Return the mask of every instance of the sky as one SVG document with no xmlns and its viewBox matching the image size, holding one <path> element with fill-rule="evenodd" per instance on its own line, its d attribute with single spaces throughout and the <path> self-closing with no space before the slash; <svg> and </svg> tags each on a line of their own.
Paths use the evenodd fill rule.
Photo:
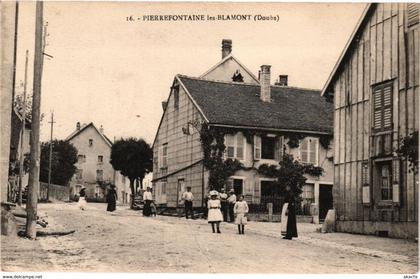
<svg viewBox="0 0 420 279">
<path fill-rule="evenodd" d="M 168 96 L 170 87 L 176 74 L 199 76 L 221 60 L 221 39 L 230 39 L 234 42 L 232 54 L 257 76 L 261 64 L 271 65 L 272 83 L 279 74 L 288 74 L 290 86 L 321 89 L 326 81 L 357 22 L 366 4 L 332 3 L 185 3 L 81 2 L 44 2 L 44 20 L 47 25 L 47 31 L 45 52 L 54 58 L 45 57 L 43 72 L 41 104 L 41 111 L 45 116 L 41 124 L 41 141 L 48 140 L 50 135 L 49 118 L 54 111 L 54 138 L 64 139 L 76 129 L 76 122 L 87 123 L 93 122 L 98 127 L 102 125 L 106 134 L 110 139 L 134 136 L 152 143 L 163 111 L 161 104 Z M 25 51 L 29 49 L 28 92 L 32 92 L 33 59 L 35 20 L 35 2 L 22 2 L 19 14 L 17 68 L 17 92 L 22 92 L 22 83 L 24 79 Z M 170 15 L 174 14 L 229 15 L 233 14 L 268 15 L 278 16 L 279 21 L 200 21 L 191 22 L 170 21 L 127 21 L 127 17 L 141 18 L 145 15 Z"/>
</svg>

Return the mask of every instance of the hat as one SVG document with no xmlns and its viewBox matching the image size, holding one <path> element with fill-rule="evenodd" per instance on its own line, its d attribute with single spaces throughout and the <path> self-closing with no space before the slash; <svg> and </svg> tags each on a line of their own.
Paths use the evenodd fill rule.
<svg viewBox="0 0 420 279">
<path fill-rule="evenodd" d="M 210 191 L 209 195 L 210 193 L 210 196 L 217 196 L 218 194 L 218 192 L 214 190 Z"/>
<path fill-rule="evenodd" d="M 228 192 L 230 193 L 234 193 L 236 192 L 232 189 Z"/>
</svg>

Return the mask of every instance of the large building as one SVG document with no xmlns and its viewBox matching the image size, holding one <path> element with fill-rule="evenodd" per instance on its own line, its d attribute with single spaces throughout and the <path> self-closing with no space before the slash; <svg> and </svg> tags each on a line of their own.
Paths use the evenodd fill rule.
<svg viewBox="0 0 420 279">
<path fill-rule="evenodd" d="M 118 198 L 121 203 L 130 203 L 130 191 L 128 179 L 123 176 L 117 171 L 115 171 L 110 163 L 110 158 L 112 141 L 105 136 L 102 126 L 98 129 L 92 122 L 86 125 L 82 125 L 78 122 L 76 125 L 76 130 L 65 139 L 74 145 L 78 151 L 78 160 L 76 164 L 77 170 L 70 183 L 71 191 L 71 196 L 77 195 L 82 187 L 86 187 L 87 200 L 101 201 L 105 201 L 106 193 L 106 185 L 111 183 L 117 186 L 117 192 Z"/>
<path fill-rule="evenodd" d="M 337 230 L 347 232 L 387 235 L 397 237 L 418 237 L 418 175 L 411 171 L 407 157 L 399 155 L 404 138 L 419 130 L 419 5 L 414 3 L 406 4 L 402 3 L 368 4 L 368 5 L 342 53 L 322 91 L 323 96 L 334 101 L 334 138 L 335 142 L 334 169 L 334 205 L 337 216 Z"/>
<path fill-rule="evenodd" d="M 303 190 L 303 203 L 316 220 L 324 218 L 327 210 L 332 207 L 332 187 L 333 183 L 332 146 L 333 111 L 332 106 L 321 97 L 320 91 L 287 86 L 287 76 L 281 76 L 275 85 L 271 84 L 270 66 L 262 65 L 258 78 L 237 60 L 231 53 L 231 40 L 222 40 L 222 60 L 200 77 L 190 77 L 182 75 L 175 76 L 167 101 L 163 103 L 164 111 L 153 145 L 154 157 L 153 183 L 157 202 L 168 207 L 178 207 L 181 203 L 181 194 L 189 185 L 195 197 L 194 207 L 202 207 L 204 195 L 209 192 L 209 171 L 204 165 L 203 145 L 199 138 L 202 124 L 224 131 L 224 143 L 226 147 L 223 159 L 236 159 L 244 165 L 226 180 L 226 190 L 234 189 L 237 194 L 244 194 L 249 203 L 258 205 L 269 201 L 265 198 L 272 196 L 276 191 L 273 184 L 274 179 L 259 173 L 258 168 L 261 164 L 277 165 L 284 152 L 291 154 L 303 163 L 310 163 L 324 168 L 325 172 L 321 177 L 308 177 L 307 184 Z M 292 138 L 296 144 L 288 144 Z"/>
</svg>

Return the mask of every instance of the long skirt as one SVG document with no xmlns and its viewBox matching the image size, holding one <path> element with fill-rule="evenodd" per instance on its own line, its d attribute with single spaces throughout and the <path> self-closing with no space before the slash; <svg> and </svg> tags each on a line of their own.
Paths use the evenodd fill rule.
<svg viewBox="0 0 420 279">
<path fill-rule="evenodd" d="M 220 210 L 221 209 L 215 208 L 210 208 L 208 211 L 208 222 L 210 223 L 215 222 L 219 222 L 223 221 L 223 216 Z"/>
<path fill-rule="evenodd" d="M 286 237 L 298 237 L 296 220 L 296 216 L 295 205 L 293 204 L 289 204 L 288 209 L 288 215 L 287 228 Z"/>
<path fill-rule="evenodd" d="M 108 211 L 112 212 L 116 210 L 116 203 L 114 200 L 113 202 L 109 202 L 107 206 L 107 211 Z"/>
<path fill-rule="evenodd" d="M 150 200 L 146 200 L 144 204 L 143 211 L 143 215 L 146 216 L 150 216 L 151 214 L 151 202 Z"/>
</svg>

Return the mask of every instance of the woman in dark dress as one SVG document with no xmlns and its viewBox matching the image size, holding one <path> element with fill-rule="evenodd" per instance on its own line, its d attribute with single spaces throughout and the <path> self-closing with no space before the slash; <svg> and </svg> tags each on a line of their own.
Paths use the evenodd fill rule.
<svg viewBox="0 0 420 279">
<path fill-rule="evenodd" d="M 298 237 L 297 231 L 296 216 L 296 203 L 295 198 L 292 191 L 291 190 L 289 186 L 285 189 L 287 190 L 286 195 L 286 202 L 288 202 L 288 206 L 287 213 L 288 216 L 287 221 L 287 225 L 286 236 L 283 237 L 283 239 L 287 239 L 290 240 L 294 237 Z"/>
<path fill-rule="evenodd" d="M 115 189 L 115 185 L 111 185 L 107 195 L 107 203 L 108 203 L 107 207 L 107 211 L 108 211 L 112 212 L 116 210 L 117 193 Z"/>
</svg>

